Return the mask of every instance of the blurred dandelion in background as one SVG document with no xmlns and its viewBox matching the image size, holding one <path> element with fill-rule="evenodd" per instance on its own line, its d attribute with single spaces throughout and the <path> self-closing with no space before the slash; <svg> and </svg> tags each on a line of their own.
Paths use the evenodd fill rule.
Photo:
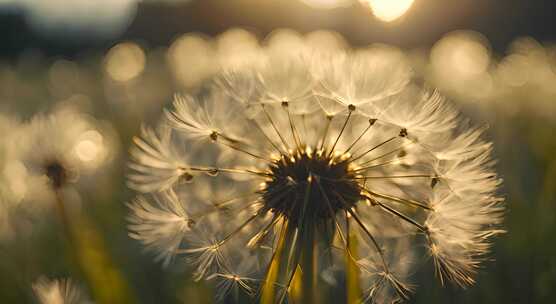
<svg viewBox="0 0 556 304">
<path fill-rule="evenodd" d="M 17 138 L 13 138 L 10 145 L 15 151 L 9 161 L 11 167 L 9 179 L 20 182 L 26 185 L 26 190 L 19 194 L 20 200 L 27 200 L 30 205 L 43 204 L 48 201 L 53 192 L 70 184 L 76 184 L 83 179 L 99 173 L 97 169 L 109 163 L 115 154 L 115 147 L 114 134 L 110 127 L 97 122 L 94 118 L 80 111 L 76 105 L 62 105 L 50 114 L 40 114 L 36 116 L 27 123 L 21 125 L 18 133 Z M 38 206 L 28 206 L 32 208 Z"/>
<path fill-rule="evenodd" d="M 195 280 L 217 281 L 217 300 L 224 301 L 228 295 L 257 295 L 263 303 L 283 302 L 287 298 L 309 303 L 323 301 L 332 288 L 315 290 L 317 286 L 334 286 L 338 291 L 344 274 L 347 301 L 390 302 L 408 298 L 415 288 L 409 277 L 415 267 L 419 244 L 425 244 L 441 283 L 451 282 L 463 287 L 472 285 L 481 261 L 487 258 L 492 237 L 502 232 L 503 200 L 496 195 L 500 180 L 492 167 L 491 144 L 482 139 L 483 128 L 472 127 L 438 92 L 422 89 L 413 83 L 409 62 L 401 51 L 383 44 L 361 49 L 348 49 L 330 35 L 316 41 L 334 41 L 331 49 L 315 48 L 307 43 L 310 39 L 291 31 L 278 31 L 268 38 L 250 62 L 232 68 L 212 65 L 208 74 L 199 80 L 203 89 L 194 95 L 176 95 L 172 108 L 165 109 L 165 118 L 157 127 L 143 127 L 132 148 L 128 186 L 142 193 L 130 203 L 129 228 L 131 237 L 139 240 L 167 266 L 174 261 L 176 256 L 184 256 L 193 269 Z M 208 49 L 214 41 L 184 35 L 183 46 Z"/>
<path fill-rule="evenodd" d="M 92 304 L 92 301 L 88 300 L 81 288 L 71 279 L 60 279 L 50 280 L 41 276 L 33 285 L 33 290 L 40 304 Z"/>
<path fill-rule="evenodd" d="M 11 128 L 7 133 L 6 146 L 2 145 L 1 155 L 6 156 L 2 179 L 10 180 L 1 187 L 3 200 L 0 235 L 2 239 L 28 242 L 36 232 L 47 220 L 52 211 L 57 214 L 61 229 L 57 235 L 68 242 L 71 251 L 71 256 L 87 279 L 96 298 L 104 302 L 128 302 L 126 286 L 107 254 L 105 246 L 97 231 L 81 210 L 82 198 L 80 193 L 92 187 L 97 195 L 101 195 L 103 190 L 96 187 L 103 184 L 93 180 L 102 177 L 110 172 L 105 167 L 115 158 L 117 145 L 115 133 L 108 124 L 98 121 L 80 109 L 77 102 L 67 103 L 61 102 L 49 113 L 36 115 L 27 122 L 2 124 Z M 51 283 L 38 283 L 33 287 L 42 303 L 86 303 L 78 300 L 78 294 L 74 292 L 71 283 L 55 281 Z M 105 284 L 109 284 L 117 291 L 109 291 Z"/>
</svg>

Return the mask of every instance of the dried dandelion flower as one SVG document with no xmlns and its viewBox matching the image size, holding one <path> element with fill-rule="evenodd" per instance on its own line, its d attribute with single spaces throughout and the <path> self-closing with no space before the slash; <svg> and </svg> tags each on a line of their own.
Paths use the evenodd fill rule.
<svg viewBox="0 0 556 304">
<path fill-rule="evenodd" d="M 13 179 L 22 180 L 26 187 L 23 198 L 28 201 L 48 202 L 52 199 L 53 193 L 72 183 L 79 183 L 85 186 L 87 178 L 99 175 L 100 169 L 106 166 L 114 155 L 115 142 L 113 133 L 110 128 L 96 120 L 82 111 L 76 106 L 71 106 L 63 103 L 49 114 L 37 114 L 27 123 L 23 124 L 19 133 L 20 138 L 14 141 L 15 150 L 14 157 L 10 162 L 20 164 L 23 169 L 21 174 L 12 176 Z"/>
<path fill-rule="evenodd" d="M 79 286 L 78 286 L 70 279 L 49 280 L 43 277 L 37 280 L 32 286 L 35 295 L 41 304 L 82 304 L 93 303 L 85 297 L 83 292 Z"/>
<path fill-rule="evenodd" d="M 142 242 L 167 265 L 176 255 L 184 256 L 194 269 L 195 279 L 218 280 L 217 298 L 223 299 L 229 290 L 243 290 L 248 294 L 258 294 L 263 302 L 281 302 L 289 296 L 300 297 L 304 303 L 325 301 L 312 291 L 316 284 L 337 285 L 339 274 L 344 273 L 348 284 L 359 287 L 347 291 L 349 298 L 378 303 L 407 299 L 413 289 L 407 278 L 411 271 L 417 243 L 423 243 L 428 250 L 441 282 L 450 281 L 462 286 L 472 285 L 479 264 L 489 250 L 491 237 L 499 233 L 503 210 L 502 201 L 495 195 L 500 182 L 492 168 L 491 144 L 481 139 L 482 130 L 471 128 L 439 94 L 418 88 L 411 83 L 411 72 L 401 52 L 383 45 L 361 50 L 318 51 L 308 47 L 298 51 L 278 52 L 269 44 L 254 64 L 223 71 L 201 96 L 176 96 L 172 109 L 167 109 L 165 123 L 157 129 L 144 128 L 131 151 L 129 186 L 143 194 L 130 203 L 130 235 Z"/>
</svg>

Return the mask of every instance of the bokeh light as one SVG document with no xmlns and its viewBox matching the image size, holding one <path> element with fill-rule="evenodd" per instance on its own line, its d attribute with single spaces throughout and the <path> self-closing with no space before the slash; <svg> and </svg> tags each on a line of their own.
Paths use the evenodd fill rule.
<svg viewBox="0 0 556 304">
<path fill-rule="evenodd" d="M 218 57 L 220 65 L 230 67 L 239 67 L 245 64 L 251 63 L 256 60 L 260 55 L 260 46 L 257 37 L 251 33 L 243 29 L 230 29 L 220 35 L 216 38 L 216 48 L 218 53 Z"/>
<path fill-rule="evenodd" d="M 491 64 L 491 56 L 490 47 L 487 39 L 482 35 L 476 32 L 470 31 L 455 31 L 446 35 L 433 46 L 430 55 L 430 61 L 429 72 L 433 82 L 440 88 L 473 97 L 472 100 L 481 97 L 488 96 L 493 88 L 493 82 L 492 77 L 489 73 L 489 68 Z"/>
<path fill-rule="evenodd" d="M 390 22 L 396 20 L 407 12 L 413 4 L 414 0 L 360 0 L 363 4 L 368 5 L 371 9 L 374 15 L 379 19 L 386 22 Z"/>
<path fill-rule="evenodd" d="M 177 82 L 186 88 L 194 88 L 203 80 L 211 75 L 216 68 L 217 63 L 214 59 L 216 50 L 212 42 L 202 36 L 194 34 L 187 34 L 180 37 L 172 43 L 168 51 L 167 58 L 169 66 L 172 71 Z"/>
<path fill-rule="evenodd" d="M 436 44 L 433 49 L 431 55 L 432 64 L 441 69 L 449 69 L 456 72 L 463 77 L 470 77 L 478 75 L 486 71 L 490 62 L 490 53 L 486 38 L 478 33 L 469 31 L 457 31 L 447 35 Z"/>
<path fill-rule="evenodd" d="M 134 43 L 128 42 L 121 43 L 113 47 L 108 53 L 106 57 L 105 68 L 109 76 L 114 80 L 124 82 L 132 80 L 141 74 L 145 68 L 146 60 L 145 54 L 141 47 Z"/>
<path fill-rule="evenodd" d="M 78 159 L 85 164 L 90 167 L 95 167 L 102 163 L 105 158 L 107 153 L 106 148 L 103 137 L 98 131 L 93 129 L 94 130 L 88 130 L 79 135 L 74 148 L 74 151 Z"/>
</svg>

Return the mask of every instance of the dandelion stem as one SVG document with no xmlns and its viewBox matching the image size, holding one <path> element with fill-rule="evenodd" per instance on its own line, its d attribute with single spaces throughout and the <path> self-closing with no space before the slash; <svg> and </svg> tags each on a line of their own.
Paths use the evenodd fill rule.
<svg viewBox="0 0 556 304">
<path fill-rule="evenodd" d="M 280 269 L 280 263 L 282 258 L 282 254 L 285 248 L 288 232 L 289 225 L 287 220 L 283 218 L 283 223 L 280 231 L 277 244 L 270 261 L 267 269 L 265 279 L 263 285 L 261 289 L 261 304 L 274 304 L 275 294 L 274 290 L 279 277 Z"/>
<path fill-rule="evenodd" d="M 332 208 L 332 206 L 329 198 L 320 181 L 320 178 L 317 178 L 316 181 L 321 193 L 323 196 L 328 208 L 328 210 L 333 220 L 343 245 L 345 250 L 350 258 L 352 259 L 354 263 L 356 263 L 356 259 L 355 258 L 352 254 L 350 249 L 349 246 L 347 237 L 343 234 L 341 227 L 338 222 L 336 218 L 336 216 Z"/>
<path fill-rule="evenodd" d="M 301 262 L 302 276 L 303 280 L 302 281 L 302 302 L 310 304 L 315 302 L 315 295 L 314 295 L 316 262 L 315 257 L 315 237 L 314 224 L 310 223 L 304 227 L 302 245 L 303 243 L 303 249 Z"/>
<path fill-rule="evenodd" d="M 291 244 L 291 247 L 287 256 L 287 267 L 285 267 L 287 278 L 287 282 L 281 295 L 278 303 L 283 303 L 287 295 L 294 278 L 297 272 L 302 250 L 302 246 L 300 245 L 299 234 L 299 229 L 290 226 L 287 228 L 291 229 L 288 234 L 291 234 L 292 239 L 285 244 Z"/>
<path fill-rule="evenodd" d="M 55 200 L 58 212 L 59 215 L 62 222 L 63 230 L 66 235 L 69 242 L 69 243 L 73 245 L 74 241 L 74 237 L 71 224 L 68 215 L 65 205 L 62 198 L 62 194 L 60 190 L 56 189 L 54 191 L 55 196 Z"/>
</svg>

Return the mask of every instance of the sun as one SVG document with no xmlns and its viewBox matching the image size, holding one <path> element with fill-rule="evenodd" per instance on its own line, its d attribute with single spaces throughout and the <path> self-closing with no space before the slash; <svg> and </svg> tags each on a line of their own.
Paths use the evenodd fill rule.
<svg viewBox="0 0 556 304">
<path fill-rule="evenodd" d="M 372 10 L 373 14 L 379 19 L 383 21 L 389 22 L 393 21 L 397 19 L 406 13 L 413 4 L 414 0 L 359 0 L 364 4 L 368 5 Z"/>
</svg>

